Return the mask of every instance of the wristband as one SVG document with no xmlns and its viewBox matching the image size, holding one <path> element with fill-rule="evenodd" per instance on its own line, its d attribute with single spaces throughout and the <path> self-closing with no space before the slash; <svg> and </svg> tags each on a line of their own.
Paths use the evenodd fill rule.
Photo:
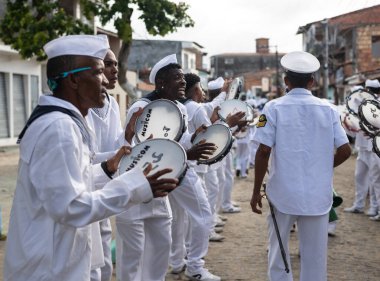
<svg viewBox="0 0 380 281">
<path fill-rule="evenodd" d="M 103 161 L 102 163 L 101 161 L 101 167 L 106 175 L 111 179 L 113 178 L 111 177 L 115 174 L 114 173 L 109 171 L 107 167 L 107 161 Z"/>
</svg>

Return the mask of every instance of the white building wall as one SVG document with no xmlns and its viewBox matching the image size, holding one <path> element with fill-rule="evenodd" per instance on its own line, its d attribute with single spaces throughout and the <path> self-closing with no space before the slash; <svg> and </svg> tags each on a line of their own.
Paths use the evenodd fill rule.
<svg viewBox="0 0 380 281">
<path fill-rule="evenodd" d="M 16 144 L 17 137 L 20 133 L 18 128 L 23 126 L 24 120 L 28 118 L 36 104 L 38 97 L 41 92 L 41 63 L 34 60 L 23 60 L 16 51 L 12 50 L 11 48 L 0 43 L 0 74 L 4 81 L 5 86 L 0 91 L 0 98 L 4 102 L 2 110 L 6 110 L 6 113 L 2 115 L 2 122 L 4 122 L 7 128 L 5 135 L 0 136 L 0 146 L 7 146 Z"/>
</svg>

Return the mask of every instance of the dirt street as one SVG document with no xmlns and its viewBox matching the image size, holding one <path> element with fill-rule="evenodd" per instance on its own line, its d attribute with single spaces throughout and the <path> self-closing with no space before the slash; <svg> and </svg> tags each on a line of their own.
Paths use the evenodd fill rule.
<svg viewBox="0 0 380 281">
<path fill-rule="evenodd" d="M 335 171 L 334 186 L 339 195 L 343 197 L 344 202 L 337 210 L 340 219 L 337 227 L 336 236 L 329 238 L 328 267 L 328 279 L 336 281 L 380 281 L 380 222 L 372 222 L 363 214 L 349 214 L 343 212 L 343 208 L 351 206 L 354 194 L 354 179 L 355 157 L 353 156 Z M 267 280 L 267 255 L 266 251 L 267 245 L 266 217 L 269 209 L 265 202 L 264 207 L 264 215 L 258 215 L 251 212 L 249 204 L 253 182 L 253 170 L 251 170 L 248 179 L 236 179 L 233 197 L 242 207 L 242 213 L 225 215 L 229 218 L 222 234 L 227 238 L 221 243 L 210 243 L 209 252 L 205 259 L 207 268 L 212 272 L 220 276 L 226 281 L 262 281 Z M 0 149 L 0 204 L 2 209 L 3 227 L 3 232 L 7 232 L 12 196 L 14 190 L 17 170 L 18 154 L 17 148 Z M 295 280 L 298 280 L 299 268 L 298 247 L 296 233 L 292 233 L 290 246 L 292 265 Z M 0 276 L 2 276 L 3 259 L 5 248 L 5 242 L 0 240 Z M 167 280 L 188 280 L 184 277 L 168 274 Z"/>
</svg>

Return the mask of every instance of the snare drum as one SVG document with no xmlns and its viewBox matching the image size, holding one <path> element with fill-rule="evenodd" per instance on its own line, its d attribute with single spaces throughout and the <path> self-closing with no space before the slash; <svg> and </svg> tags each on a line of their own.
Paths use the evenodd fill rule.
<svg viewBox="0 0 380 281">
<path fill-rule="evenodd" d="M 130 154 L 123 157 L 119 163 L 118 172 L 119 175 L 125 172 L 133 169 L 137 167 L 143 170 L 151 163 L 153 166 L 149 174 L 153 174 L 160 170 L 169 168 L 173 171 L 161 177 L 168 178 L 178 178 L 179 182 L 185 175 L 187 168 L 187 158 L 185 150 L 177 142 L 167 139 L 158 138 L 156 139 L 150 139 L 142 142 L 133 147 Z"/>
<path fill-rule="evenodd" d="M 236 113 L 241 111 L 245 113 L 245 116 L 241 119 L 245 121 L 248 115 L 248 108 L 247 103 L 244 102 L 240 100 L 236 100 L 232 99 L 234 100 L 229 100 L 225 101 L 220 104 L 220 109 L 218 112 L 219 117 L 222 121 L 226 122 L 227 117 L 229 114 L 232 115 Z"/>
<path fill-rule="evenodd" d="M 374 100 L 364 100 L 359 107 L 358 111 L 359 117 L 364 124 L 369 128 L 372 130 L 376 130 L 380 129 L 380 102 L 376 100 L 372 99 Z"/>
<path fill-rule="evenodd" d="M 232 147 L 233 139 L 231 132 L 228 126 L 221 124 L 214 124 L 209 126 L 206 130 L 199 133 L 194 139 L 193 144 L 196 144 L 205 139 L 207 143 L 211 143 L 215 144 L 216 148 L 212 155 L 209 156 L 209 159 L 202 160 L 198 160 L 198 164 L 206 164 L 210 165 L 222 160 L 228 153 Z"/>
<path fill-rule="evenodd" d="M 229 100 L 237 98 L 237 94 L 241 91 L 241 85 L 242 83 L 240 78 L 235 78 L 231 83 L 229 89 L 229 90 L 226 96 L 226 100 Z"/>
<path fill-rule="evenodd" d="M 361 103 L 365 100 L 371 100 L 376 99 L 376 95 L 364 89 L 360 89 L 353 91 L 346 99 L 346 105 L 348 112 L 356 116 L 358 116 L 358 109 Z"/>
<path fill-rule="evenodd" d="M 380 156 L 380 134 L 378 134 L 374 136 L 372 141 L 373 147 L 373 153 L 374 151 L 379 158 Z"/>
<path fill-rule="evenodd" d="M 184 122 L 182 113 L 178 106 L 173 102 L 169 100 L 163 99 L 159 99 L 151 102 L 146 106 L 144 107 L 143 112 L 137 119 L 135 125 L 135 134 L 137 142 L 141 142 L 149 138 L 150 135 L 153 135 L 153 138 L 164 138 L 177 141 L 181 138 L 185 127 L 185 122 Z"/>
</svg>

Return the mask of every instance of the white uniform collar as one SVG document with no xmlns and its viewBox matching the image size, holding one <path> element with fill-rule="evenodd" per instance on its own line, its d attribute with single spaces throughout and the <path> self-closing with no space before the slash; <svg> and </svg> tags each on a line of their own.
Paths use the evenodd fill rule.
<svg viewBox="0 0 380 281">
<path fill-rule="evenodd" d="M 308 90 L 304 88 L 293 88 L 293 89 L 289 91 L 286 95 L 312 95 L 311 91 Z"/>
</svg>

